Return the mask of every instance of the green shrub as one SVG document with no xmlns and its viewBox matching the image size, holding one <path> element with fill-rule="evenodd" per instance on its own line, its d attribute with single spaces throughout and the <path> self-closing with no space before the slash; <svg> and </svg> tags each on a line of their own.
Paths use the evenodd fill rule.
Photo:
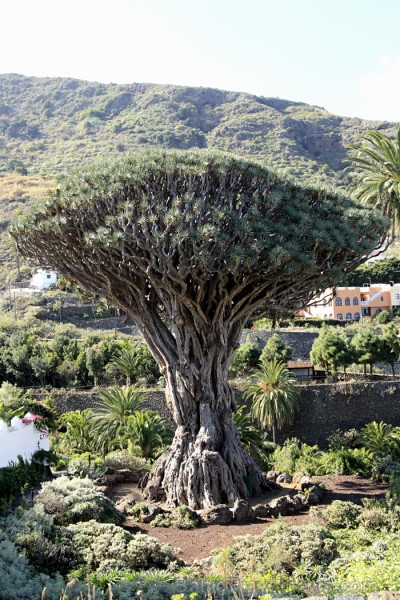
<svg viewBox="0 0 400 600">
<path fill-rule="evenodd" d="M 143 522 L 143 518 L 148 515 L 149 515 L 149 509 L 148 504 L 147 504 L 143 502 L 138 502 L 140 503 L 136 503 L 130 510 L 129 513 L 132 518 L 136 521 L 141 522 Z"/>
<path fill-rule="evenodd" d="M 104 461 L 104 467 L 108 473 L 113 473 L 119 470 L 128 470 L 132 473 L 142 473 L 148 471 L 150 467 L 147 462 L 143 458 L 133 455 L 125 449 L 120 451 L 114 451 L 107 455 Z"/>
<path fill-rule="evenodd" d="M 85 453 L 85 454 L 72 458 L 69 462 L 67 468 L 68 475 L 72 477 L 79 478 L 83 478 L 96 479 L 105 473 L 105 469 L 101 460 L 97 459 L 93 460 L 90 457 L 90 455 Z"/>
<path fill-rule="evenodd" d="M 388 507 L 387 503 L 383 500 L 371 498 L 362 498 L 363 507 L 358 519 L 358 523 L 368 529 L 394 528 L 398 527 L 400 514 L 394 507 Z"/>
<path fill-rule="evenodd" d="M 217 573 L 228 566 L 232 576 L 242 577 L 250 571 L 255 574 L 262 574 L 270 570 L 277 572 L 291 574 L 300 564 L 305 562 L 311 567 L 327 564 L 337 556 L 335 541 L 326 528 L 312 525 L 297 527 L 290 527 L 280 522 L 265 529 L 261 535 L 256 537 L 246 536 L 240 537 L 234 545 L 224 550 L 214 552 L 213 571 Z"/>
<path fill-rule="evenodd" d="M 40 572 L 51 575 L 56 572 L 66 576 L 73 568 L 78 566 L 79 560 L 79 556 L 70 536 L 65 535 L 59 527 L 55 527 L 49 536 L 42 531 L 38 530 L 18 536 L 15 541 L 17 546 L 29 560 L 32 565 Z"/>
<path fill-rule="evenodd" d="M 328 526 L 335 528 L 356 528 L 358 523 L 358 518 L 362 510 L 360 506 L 348 501 L 334 500 L 331 504 L 326 507 L 323 512 L 323 519 Z"/>
<path fill-rule="evenodd" d="M 395 591 L 400 590 L 400 555 L 398 551 L 398 536 L 378 539 L 367 549 L 342 556 L 330 564 L 327 572 L 320 584 L 321 592 L 334 596 L 351 593 L 367 594 L 382 590 Z"/>
<path fill-rule="evenodd" d="M 355 428 L 345 431 L 338 429 L 333 432 L 327 439 L 329 448 L 332 450 L 339 450 L 344 448 L 348 448 L 352 447 L 359 437 L 359 433 Z"/>
<path fill-rule="evenodd" d="M 13 462 L 7 467 L 0 468 L 0 500 L 10 501 L 23 491 L 35 486 L 48 479 L 48 468 L 40 461 L 34 461 L 35 454 L 34 453 L 32 462 L 26 461 L 19 455 L 17 462 Z"/>
<path fill-rule="evenodd" d="M 316 474 L 321 475 L 325 474 L 346 475 L 361 473 L 367 476 L 371 475 L 374 462 L 372 454 L 364 448 L 344 449 L 332 450 L 327 452 L 321 453 L 319 465 Z"/>
<path fill-rule="evenodd" d="M 42 505 L 47 513 L 54 516 L 55 523 L 65 525 L 95 519 L 100 522 L 113 523 L 122 523 L 125 517 L 115 507 L 111 500 L 107 498 L 104 494 L 95 490 L 92 481 L 88 479 L 70 479 L 67 477 L 60 477 L 54 481 L 43 484 L 35 502 Z"/>
<path fill-rule="evenodd" d="M 200 525 L 200 519 L 196 512 L 186 506 L 182 505 L 173 509 L 172 512 L 158 515 L 155 518 L 151 523 L 153 527 L 171 527 L 171 526 L 187 530 L 195 528 Z"/>
<path fill-rule="evenodd" d="M 381 462 L 374 466 L 372 473 L 373 478 L 378 481 L 389 482 L 389 493 L 393 501 L 400 504 L 400 463 L 392 460 L 391 458 L 384 458 Z"/>
<path fill-rule="evenodd" d="M 88 522 L 69 525 L 66 530 L 72 537 L 72 542 L 80 555 L 84 568 L 82 572 L 106 571 L 119 570 L 123 571 L 156 568 L 166 568 L 172 565 L 176 560 L 172 550 L 169 546 L 152 537 L 139 533 L 134 535 L 113 524 L 99 523 L 93 520 Z"/>
<path fill-rule="evenodd" d="M 288 438 L 281 447 L 278 445 L 272 455 L 273 468 L 278 471 L 290 473 L 296 472 L 296 462 L 301 453 L 300 448 L 300 441 L 296 438 Z"/>
<path fill-rule="evenodd" d="M 61 592 L 65 587 L 65 583 L 61 577 L 57 573 L 54 577 L 50 577 L 42 573 L 33 573 L 27 557 L 20 554 L 17 549 L 16 544 L 9 540 L 4 540 L 0 542 L 0 563 L 1 585 L 1 596 L 2 600 L 38 600 L 41 596 L 42 590 L 46 588 L 46 594 L 44 598 L 50 600 L 57 599 L 61 596 Z"/>
</svg>

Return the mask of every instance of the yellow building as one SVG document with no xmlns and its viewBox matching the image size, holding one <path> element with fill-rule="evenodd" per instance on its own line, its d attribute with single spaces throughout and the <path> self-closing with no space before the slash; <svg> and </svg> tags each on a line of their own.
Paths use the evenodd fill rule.
<svg viewBox="0 0 400 600">
<path fill-rule="evenodd" d="M 305 316 L 312 318 L 324 318 L 340 320 L 359 320 L 365 317 L 371 317 L 385 310 L 393 313 L 393 308 L 400 305 L 400 284 L 373 284 L 369 286 L 355 287 L 341 287 L 326 289 L 304 312 Z"/>
</svg>

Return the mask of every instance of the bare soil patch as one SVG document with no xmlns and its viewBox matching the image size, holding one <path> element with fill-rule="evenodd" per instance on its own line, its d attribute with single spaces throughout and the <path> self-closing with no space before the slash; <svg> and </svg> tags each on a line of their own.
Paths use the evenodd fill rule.
<svg viewBox="0 0 400 600">
<path fill-rule="evenodd" d="M 267 527 L 274 523 L 275 519 L 262 520 L 252 523 L 233 523 L 226 525 L 205 525 L 189 531 L 175 528 L 155 528 L 148 524 L 142 524 L 138 525 L 128 518 L 124 525 L 131 533 L 140 532 L 150 535 L 171 546 L 180 549 L 179 555 L 187 565 L 208 557 L 213 549 L 219 547 L 226 547 L 234 543 L 235 537 L 243 535 L 258 535 Z M 386 485 L 355 475 L 350 476 L 327 476 L 315 477 L 313 481 L 323 483 L 327 492 L 323 505 L 329 504 L 334 500 L 350 501 L 360 504 L 363 497 L 382 497 L 388 489 Z M 136 484 L 119 484 L 113 488 L 112 500 L 116 501 L 127 496 L 132 496 L 138 502 L 143 501 L 142 495 Z M 263 496 L 251 499 L 251 504 L 265 503 L 281 495 L 298 493 L 298 489 L 293 484 L 287 484 L 280 490 L 269 492 Z M 300 525 L 312 522 L 308 512 L 280 517 L 287 525 Z"/>
</svg>

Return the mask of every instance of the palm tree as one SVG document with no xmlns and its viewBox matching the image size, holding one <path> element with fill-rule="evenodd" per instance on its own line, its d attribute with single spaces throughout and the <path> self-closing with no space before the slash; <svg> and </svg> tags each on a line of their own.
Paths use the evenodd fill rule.
<svg viewBox="0 0 400 600">
<path fill-rule="evenodd" d="M 385 135 L 379 131 L 368 131 L 359 138 L 363 143 L 348 145 L 357 152 L 356 156 L 347 160 L 356 171 L 359 175 L 356 180 L 353 190 L 354 195 L 363 202 L 371 204 L 381 209 L 382 214 L 391 219 L 393 233 L 396 229 L 396 225 L 400 224 L 400 128 L 395 140 L 391 140 Z"/>
<path fill-rule="evenodd" d="M 131 444 L 138 450 L 141 457 L 150 460 L 157 458 L 165 446 L 171 443 L 173 435 L 172 430 L 168 427 L 167 420 L 159 415 L 156 411 L 148 410 L 146 411 L 136 411 L 134 415 L 129 419 L 129 423 L 124 433 L 123 442 L 127 441 Z"/>
<path fill-rule="evenodd" d="M 126 378 L 126 386 L 131 385 L 132 380 L 136 380 L 141 377 L 145 377 L 149 380 L 156 379 L 159 374 L 157 365 L 147 345 L 139 342 L 123 348 L 122 348 L 119 354 L 113 358 L 111 362 Z"/>
<path fill-rule="evenodd" d="M 396 434 L 393 430 L 392 425 L 382 422 L 373 421 L 365 425 L 360 431 L 360 435 L 358 443 L 363 446 L 369 451 L 379 456 L 390 455 L 397 445 Z"/>
<path fill-rule="evenodd" d="M 136 345 L 133 347 L 128 347 L 124 348 L 120 351 L 119 355 L 114 357 L 111 361 L 126 378 L 126 386 L 130 386 L 133 378 L 134 378 L 137 372 L 138 366 L 138 355 L 136 351 Z"/>
<path fill-rule="evenodd" d="M 143 400 L 143 393 L 141 389 L 135 386 L 125 386 L 120 388 L 106 388 L 101 390 L 99 394 L 100 400 L 97 405 L 93 415 L 93 419 L 98 436 L 98 444 L 105 453 L 108 450 L 110 445 L 122 446 L 120 440 L 124 434 L 130 418 L 140 407 Z"/>
<path fill-rule="evenodd" d="M 245 399 L 252 398 L 252 405 L 251 412 L 254 419 L 259 423 L 261 427 L 267 427 L 272 430 L 273 441 L 275 444 L 276 436 L 276 430 L 281 428 L 286 424 L 291 424 L 299 407 L 300 391 L 296 384 L 296 378 L 286 367 L 284 363 L 275 360 L 271 361 L 262 361 L 261 366 L 250 378 L 249 383 L 244 394 Z"/>
<path fill-rule="evenodd" d="M 246 411 L 246 406 L 242 406 L 234 412 L 232 416 L 233 422 L 237 429 L 242 444 L 248 452 L 256 461 L 260 459 L 265 449 L 265 444 L 264 433 L 260 428 L 255 426 L 250 416 Z"/>
<path fill-rule="evenodd" d="M 93 416 L 91 408 L 80 411 L 79 410 L 63 414 L 60 422 L 66 426 L 66 431 L 62 438 L 62 444 L 71 451 L 78 453 L 92 452 L 94 449 L 96 436 L 94 431 Z"/>
</svg>

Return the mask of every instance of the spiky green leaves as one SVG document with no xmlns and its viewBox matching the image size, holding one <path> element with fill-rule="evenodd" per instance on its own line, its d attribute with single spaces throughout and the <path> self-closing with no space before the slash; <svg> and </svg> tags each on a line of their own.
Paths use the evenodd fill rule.
<svg viewBox="0 0 400 600">
<path fill-rule="evenodd" d="M 400 128 L 395 140 L 391 140 L 385 135 L 379 131 L 367 131 L 360 139 L 359 143 L 348 146 L 356 151 L 356 157 L 347 160 L 358 175 L 353 190 L 356 198 L 380 208 L 383 214 L 391 218 L 392 222 L 392 229 L 395 230 L 400 221 Z"/>
<path fill-rule="evenodd" d="M 292 182 L 283 180 L 260 165 L 225 154 L 196 151 L 184 153 L 167 151 L 135 155 L 65 179 L 45 210 L 12 230 L 22 253 L 46 264 L 51 264 L 61 272 L 103 293 L 109 293 L 116 279 L 134 284 L 130 292 L 146 294 L 150 288 L 157 291 L 163 303 L 175 293 L 182 294 L 197 303 L 205 298 L 211 311 L 210 296 L 220 303 L 235 287 L 240 287 L 242 304 L 246 295 L 251 313 L 251 296 L 258 292 L 257 305 L 262 304 L 263 289 L 265 304 L 273 293 L 275 301 L 284 304 L 287 290 L 291 290 L 290 304 L 309 294 L 318 287 L 326 286 L 342 271 L 352 268 L 381 241 L 385 232 L 385 223 L 368 208 L 361 208 L 348 198 L 330 192 L 299 187 Z M 210 275 L 222 284 L 201 293 Z"/>
</svg>

